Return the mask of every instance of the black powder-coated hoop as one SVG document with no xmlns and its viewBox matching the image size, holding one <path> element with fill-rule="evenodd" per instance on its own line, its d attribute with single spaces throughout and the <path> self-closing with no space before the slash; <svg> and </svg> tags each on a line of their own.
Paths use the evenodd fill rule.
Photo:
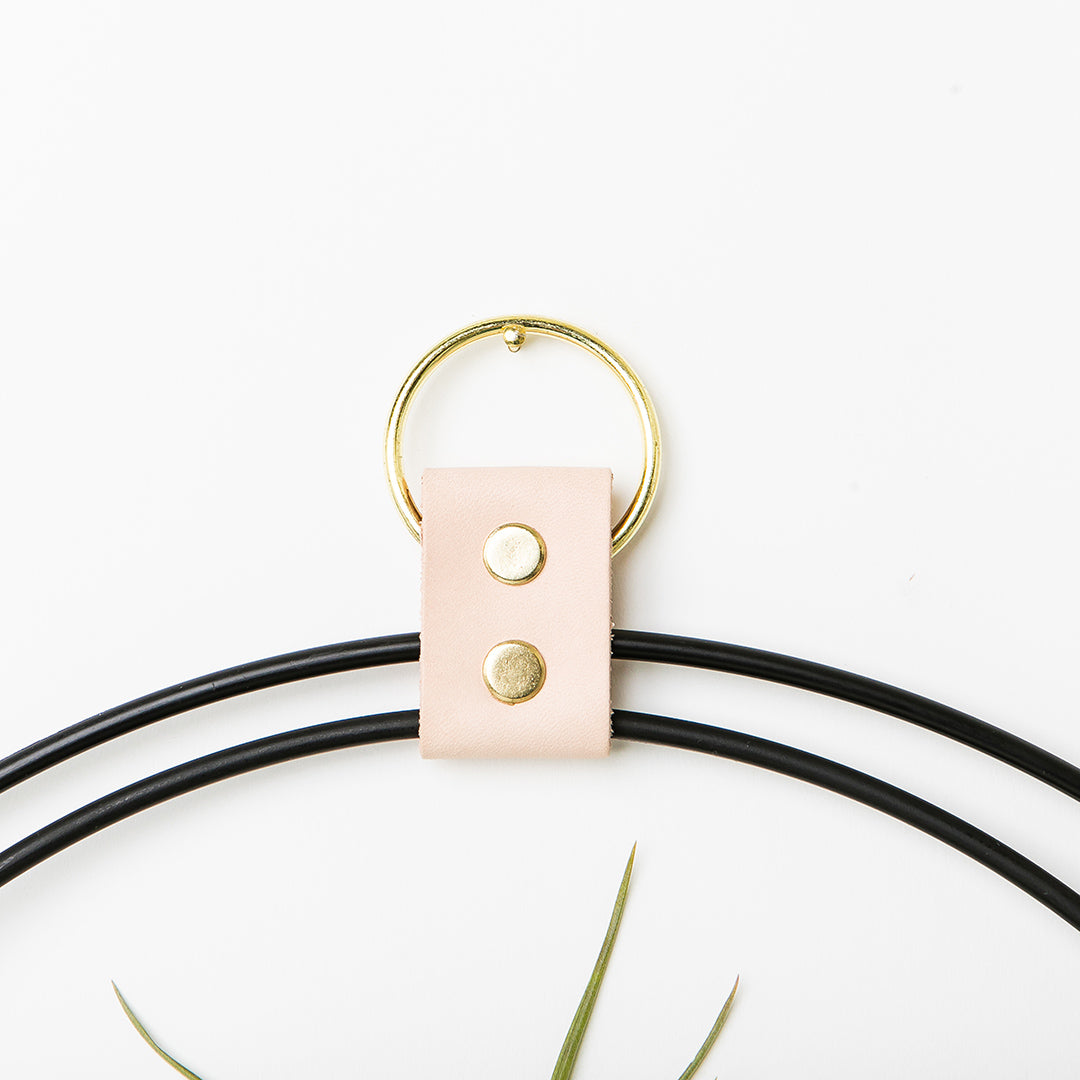
<svg viewBox="0 0 1080 1080">
<path fill-rule="evenodd" d="M 753 764 L 821 786 L 900 819 L 977 860 L 1026 892 L 1080 930 L 1080 895 L 1030 860 L 973 826 L 897 787 L 824 758 L 749 735 L 674 719 L 617 711 L 612 721 L 615 736 L 695 750 Z M 725 643 L 629 631 L 614 632 L 612 658 L 678 664 L 745 675 L 810 690 L 871 708 L 933 730 L 1006 762 L 1080 800 L 1080 770 L 1036 746 L 959 711 L 880 682 L 807 661 Z M 169 716 L 250 691 L 335 672 L 414 661 L 419 657 L 419 635 L 408 634 L 338 644 L 269 658 L 182 683 L 118 707 L 63 730 L 0 761 L 0 792 L 85 750 Z M 0 886 L 75 842 L 141 810 L 216 781 L 269 765 L 341 747 L 416 736 L 419 714 L 411 711 L 343 721 L 276 735 L 203 757 L 147 778 L 82 807 L 0 853 Z"/>
<path fill-rule="evenodd" d="M 970 715 L 911 692 L 843 670 L 773 652 L 708 640 L 636 631 L 615 630 L 611 658 L 687 666 L 750 677 L 815 692 L 913 723 L 985 753 L 1080 801 L 1080 769 L 1033 744 Z M 67 727 L 0 760 L 0 793 L 85 751 L 157 721 L 242 694 L 323 675 L 419 660 L 419 634 L 403 634 L 345 642 L 271 657 L 192 679 L 134 700 Z"/>
<path fill-rule="evenodd" d="M 895 786 L 817 755 L 742 733 L 676 719 L 616 710 L 612 717 L 615 737 L 692 750 L 751 764 L 831 790 L 902 821 L 964 853 L 1017 886 L 1080 931 L 1080 894 L 1010 847 L 959 818 Z M 272 765 L 336 749 L 418 737 L 419 711 L 410 710 L 330 723 L 271 736 L 199 758 L 127 786 L 56 821 L 0 853 L 0 886 L 82 839 L 153 806 L 221 780 Z"/>
</svg>

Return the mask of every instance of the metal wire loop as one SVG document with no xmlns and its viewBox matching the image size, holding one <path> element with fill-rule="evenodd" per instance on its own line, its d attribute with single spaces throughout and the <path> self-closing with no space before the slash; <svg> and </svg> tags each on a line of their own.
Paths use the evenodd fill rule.
<svg viewBox="0 0 1080 1080">
<path fill-rule="evenodd" d="M 617 376 L 632 400 L 641 426 L 644 456 L 642 476 L 633 499 L 612 530 L 612 555 L 618 553 L 629 541 L 643 522 L 656 493 L 660 473 L 661 453 L 659 425 L 653 405 L 641 381 L 625 361 L 607 345 L 584 330 L 559 321 L 528 316 L 512 316 L 475 323 L 446 338 L 423 357 L 406 378 L 395 399 L 388 421 L 385 439 L 385 464 L 387 477 L 396 506 L 410 531 L 418 541 L 421 536 L 421 513 L 411 493 L 404 474 L 402 459 L 403 432 L 408 411 L 416 395 L 426 380 L 445 359 L 464 346 L 487 337 L 501 335 L 510 350 L 517 352 L 531 332 L 557 338 L 582 347 L 599 359 Z"/>
</svg>

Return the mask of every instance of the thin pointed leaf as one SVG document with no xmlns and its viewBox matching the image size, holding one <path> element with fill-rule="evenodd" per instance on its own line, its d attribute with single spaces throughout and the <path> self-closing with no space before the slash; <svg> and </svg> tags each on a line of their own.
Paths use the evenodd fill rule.
<svg viewBox="0 0 1080 1080">
<path fill-rule="evenodd" d="M 570 1080 L 587 1025 L 591 1017 L 615 942 L 623 914 L 636 850 L 636 843 L 631 851 L 617 896 L 605 938 L 591 976 L 574 1017 L 552 1074 L 552 1080 Z"/>
<path fill-rule="evenodd" d="M 681 1075 L 679 1080 L 691 1080 L 714 1044 L 726 1022 L 732 1007 L 738 987 L 739 981 L 737 976 L 733 987 L 723 1007 L 705 1041 L 691 1063 Z"/>
<path fill-rule="evenodd" d="M 198 1076 L 174 1059 L 161 1048 L 148 1033 L 132 1010 L 114 981 L 112 985 L 118 999 L 127 1017 L 141 1037 L 156 1053 L 179 1073 L 190 1080 L 201 1080 Z"/>
</svg>

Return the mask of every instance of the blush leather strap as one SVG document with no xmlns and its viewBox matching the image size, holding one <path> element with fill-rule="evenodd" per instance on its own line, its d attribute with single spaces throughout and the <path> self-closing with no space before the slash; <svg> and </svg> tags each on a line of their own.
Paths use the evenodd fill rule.
<svg viewBox="0 0 1080 1080">
<path fill-rule="evenodd" d="M 611 470 L 588 468 L 427 469 L 422 476 L 422 587 L 420 744 L 423 757 L 602 757 L 609 753 L 611 725 L 610 683 L 611 619 Z M 528 644 L 542 659 L 545 681 L 535 696 L 512 705 L 496 698 L 485 679 L 485 659 L 495 646 L 508 642 Z M 545 550 L 542 571 L 524 584 L 506 584 L 490 572 L 484 558 L 485 542 L 501 525 L 523 524 L 540 536 Z"/>
</svg>

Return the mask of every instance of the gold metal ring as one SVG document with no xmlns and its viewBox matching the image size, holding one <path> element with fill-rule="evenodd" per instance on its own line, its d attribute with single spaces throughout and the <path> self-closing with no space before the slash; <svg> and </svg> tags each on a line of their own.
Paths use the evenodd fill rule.
<svg viewBox="0 0 1080 1080">
<path fill-rule="evenodd" d="M 387 477 L 396 506 L 410 531 L 418 541 L 421 535 L 421 513 L 413 498 L 404 475 L 402 460 L 402 438 L 407 412 L 420 388 L 441 362 L 466 345 L 499 334 L 512 352 L 517 352 L 531 332 L 570 342 L 590 352 L 614 372 L 632 399 L 641 426 L 644 456 L 642 477 L 632 501 L 612 531 L 612 554 L 618 553 L 630 540 L 642 523 L 655 496 L 660 472 L 661 454 L 659 425 L 653 405 L 641 381 L 621 357 L 600 340 L 583 330 L 562 322 L 528 316 L 514 316 L 475 323 L 446 338 L 423 357 L 410 373 L 398 392 L 389 416 L 385 439 L 385 464 Z"/>
</svg>

